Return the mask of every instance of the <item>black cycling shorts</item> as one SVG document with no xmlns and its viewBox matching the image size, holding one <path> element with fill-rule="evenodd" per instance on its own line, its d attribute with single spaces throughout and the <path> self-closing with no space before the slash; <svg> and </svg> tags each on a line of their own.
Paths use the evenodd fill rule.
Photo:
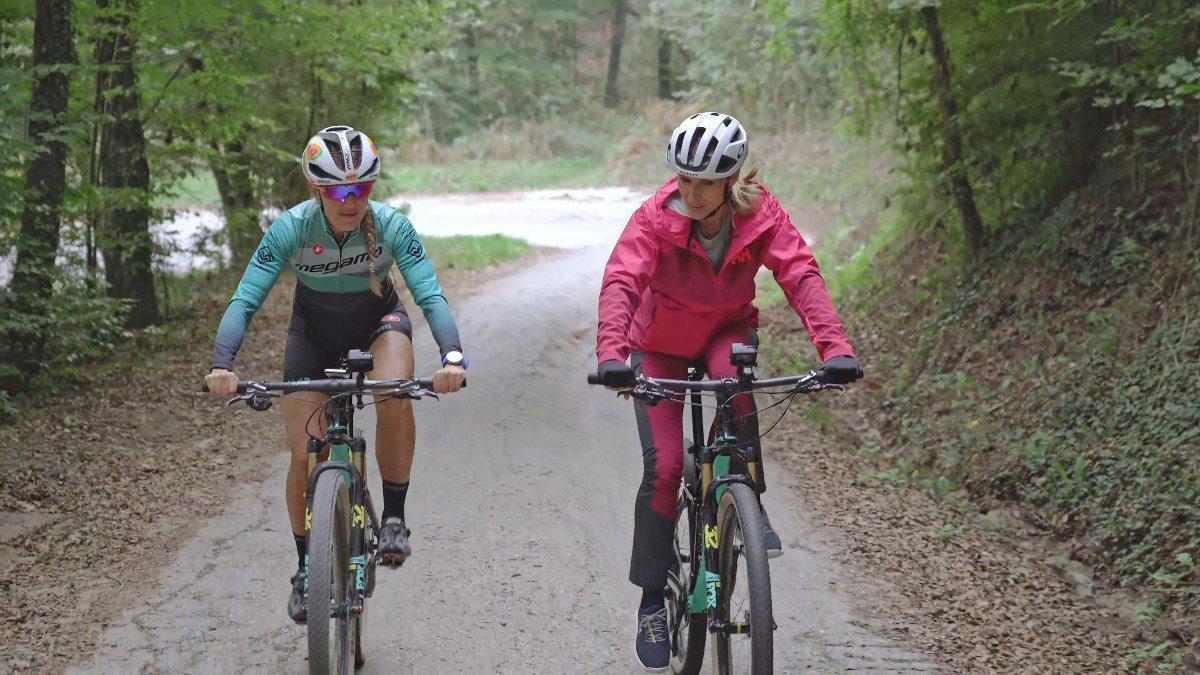
<svg viewBox="0 0 1200 675">
<path fill-rule="evenodd" d="M 299 301 L 294 305 L 284 357 L 284 380 L 316 379 L 325 378 L 324 369 L 341 367 L 348 351 L 353 349 L 368 350 L 378 336 L 388 331 L 399 331 L 411 340 L 412 325 L 406 311 L 394 293 L 385 293 L 385 301 L 365 313 L 362 306 L 356 307 L 358 311 L 349 315 L 345 312 L 315 312 L 304 309 Z"/>
</svg>

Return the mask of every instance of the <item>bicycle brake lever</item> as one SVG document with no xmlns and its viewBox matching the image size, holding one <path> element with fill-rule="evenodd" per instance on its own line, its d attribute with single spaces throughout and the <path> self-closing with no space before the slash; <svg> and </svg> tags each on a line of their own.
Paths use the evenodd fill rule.
<svg viewBox="0 0 1200 675">
<path fill-rule="evenodd" d="M 440 400 L 440 395 L 430 390 L 417 388 L 415 389 L 399 389 L 393 390 L 396 396 L 402 398 L 408 398 L 418 400 L 428 397 L 434 400 Z"/>
<path fill-rule="evenodd" d="M 257 394 L 247 396 L 246 400 L 248 406 L 257 411 L 261 412 L 269 409 L 272 405 L 272 401 L 270 397 Z"/>
</svg>

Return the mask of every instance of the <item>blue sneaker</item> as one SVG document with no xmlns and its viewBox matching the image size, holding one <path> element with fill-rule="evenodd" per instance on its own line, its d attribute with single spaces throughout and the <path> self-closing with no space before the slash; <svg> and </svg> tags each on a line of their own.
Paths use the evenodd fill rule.
<svg viewBox="0 0 1200 675">
<path fill-rule="evenodd" d="M 649 671 L 661 672 L 667 670 L 670 660 L 670 650 L 668 630 L 667 610 L 665 605 L 653 605 L 646 608 L 640 608 L 638 612 L 638 629 L 636 641 L 636 653 L 641 664 Z"/>
</svg>

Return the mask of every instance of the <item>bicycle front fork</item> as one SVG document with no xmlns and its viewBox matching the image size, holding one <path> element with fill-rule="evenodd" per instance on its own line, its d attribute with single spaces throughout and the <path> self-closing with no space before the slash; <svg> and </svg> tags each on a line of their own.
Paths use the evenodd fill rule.
<svg viewBox="0 0 1200 675">
<path fill-rule="evenodd" d="M 374 513 L 369 514 L 365 467 L 365 438 L 356 435 L 348 444 L 338 443 L 331 446 L 328 461 L 334 465 L 327 469 L 341 471 L 346 478 L 350 511 L 350 533 L 348 565 L 350 576 L 354 580 L 355 590 L 349 609 L 353 613 L 362 613 L 364 605 L 364 599 L 370 590 L 367 577 L 373 564 L 373 551 L 368 550 L 367 528 L 374 522 Z M 311 501 L 316 482 L 314 475 L 320 465 L 320 453 L 327 445 L 324 439 L 310 438 L 307 445 L 309 482 L 306 497 L 305 527 L 307 536 L 312 530 Z M 306 555 L 306 575 L 309 560 Z"/>
<path fill-rule="evenodd" d="M 699 506 L 698 523 L 701 534 L 698 543 L 702 550 L 700 565 L 690 599 L 690 610 L 694 613 L 707 613 L 710 632 L 737 632 L 735 627 L 726 625 L 715 615 L 721 584 L 719 566 L 720 533 L 717 518 L 720 501 L 726 489 L 723 479 L 710 496 L 710 489 L 714 482 L 714 476 L 728 477 L 730 458 L 726 455 L 720 455 L 714 458 L 710 456 L 700 457 L 700 491 L 696 496 Z M 758 461 L 748 461 L 746 466 L 752 485 L 758 485 Z"/>
</svg>

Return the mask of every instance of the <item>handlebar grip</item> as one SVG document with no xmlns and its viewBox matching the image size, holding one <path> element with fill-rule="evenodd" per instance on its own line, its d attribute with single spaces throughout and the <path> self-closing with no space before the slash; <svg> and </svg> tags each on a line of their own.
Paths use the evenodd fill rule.
<svg viewBox="0 0 1200 675">
<path fill-rule="evenodd" d="M 240 394 L 244 393 L 248 387 L 252 382 L 250 381 L 239 381 L 238 383 L 236 392 Z M 201 392 L 204 393 L 209 393 L 210 391 L 207 382 L 202 385 Z"/>
<path fill-rule="evenodd" d="M 590 372 L 587 376 L 587 381 L 589 385 L 596 385 L 601 384 L 601 380 L 599 374 L 596 372 Z"/>
</svg>

